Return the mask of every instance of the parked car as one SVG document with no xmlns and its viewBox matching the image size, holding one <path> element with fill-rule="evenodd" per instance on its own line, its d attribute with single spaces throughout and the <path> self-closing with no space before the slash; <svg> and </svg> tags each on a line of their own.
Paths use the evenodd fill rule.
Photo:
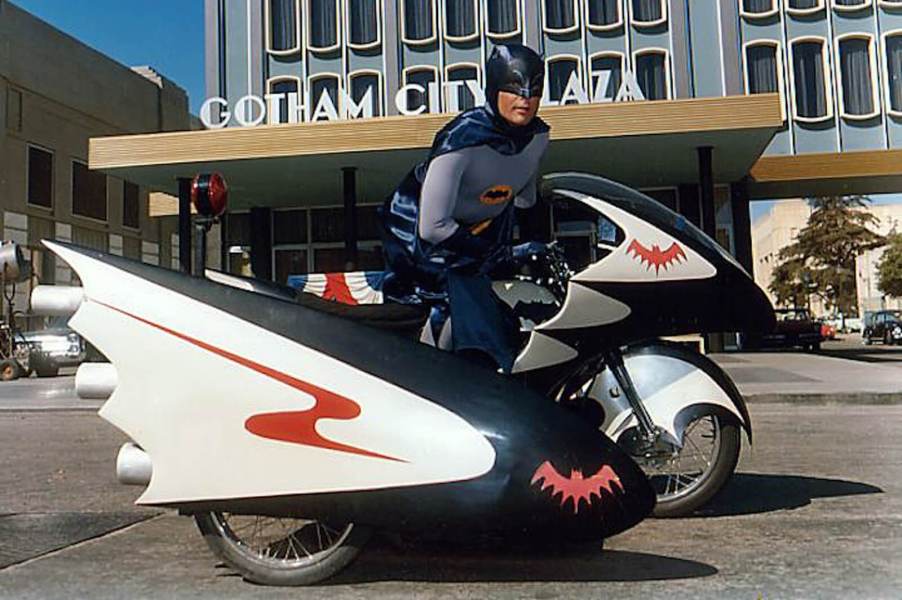
<svg viewBox="0 0 902 600">
<path fill-rule="evenodd" d="M 766 334 L 746 335 L 742 347 L 749 349 L 783 347 L 800 347 L 811 350 L 819 350 L 822 340 L 821 323 L 813 319 L 810 312 L 806 309 L 800 308 L 783 308 L 775 309 L 776 323 L 775 329 Z"/>
<path fill-rule="evenodd" d="M 59 317 L 51 319 L 46 328 L 42 330 L 23 332 L 22 337 L 31 347 L 31 354 L 29 362 L 30 368 L 40 377 L 52 377 L 58 374 L 60 367 L 77 365 L 84 361 L 86 354 L 85 342 L 78 333 L 69 328 L 65 317 Z"/>
<path fill-rule="evenodd" d="M 862 333 L 862 337 L 865 344 L 870 344 L 874 341 L 880 341 L 887 345 L 899 344 L 902 340 L 902 311 L 898 310 L 886 310 L 876 312 L 868 318 L 868 323 L 865 327 Z"/>
</svg>

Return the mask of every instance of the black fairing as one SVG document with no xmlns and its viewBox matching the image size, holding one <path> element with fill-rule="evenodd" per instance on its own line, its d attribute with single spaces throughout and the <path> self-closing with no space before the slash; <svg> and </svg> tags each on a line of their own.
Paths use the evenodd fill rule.
<svg viewBox="0 0 902 600">
<path fill-rule="evenodd" d="M 414 530 L 421 534 L 433 532 L 441 536 L 472 536 L 474 532 L 555 536 L 573 539 L 592 539 L 611 535 L 631 527 L 649 514 L 655 503 L 654 492 L 636 463 L 609 439 L 573 413 L 526 387 L 523 383 L 428 346 L 286 301 L 68 244 L 60 244 L 173 291 L 222 310 L 408 390 L 457 414 L 485 435 L 496 451 L 496 462 L 490 472 L 476 479 L 453 483 L 364 491 L 182 503 L 171 506 L 186 512 L 214 510 L 253 514 L 296 515 L 338 522 L 352 521 L 392 530 Z M 533 481 L 536 471 L 548 460 L 559 473 L 568 477 L 575 468 L 588 478 L 607 464 L 620 479 L 620 488 L 591 496 L 577 506 Z M 438 453 L 453 456 L 454 448 L 444 448 Z"/>
<path fill-rule="evenodd" d="M 547 175 L 542 182 L 542 195 L 545 200 L 554 202 L 560 199 L 559 190 L 569 190 L 600 199 L 634 215 L 665 232 L 698 253 L 716 268 L 716 275 L 707 279 L 653 282 L 573 282 L 574 285 L 584 285 L 625 303 L 632 310 L 629 316 L 617 322 L 603 326 L 555 332 L 555 337 L 586 350 L 599 343 L 620 344 L 651 337 L 689 333 L 735 331 L 750 332 L 771 330 L 775 321 L 772 306 L 764 293 L 738 263 L 724 249 L 685 218 L 652 199 L 626 186 L 595 176 L 572 173 Z"/>
</svg>

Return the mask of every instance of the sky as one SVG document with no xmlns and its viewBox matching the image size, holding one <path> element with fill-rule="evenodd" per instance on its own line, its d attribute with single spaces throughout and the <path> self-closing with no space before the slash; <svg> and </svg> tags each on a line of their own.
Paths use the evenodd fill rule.
<svg viewBox="0 0 902 600">
<path fill-rule="evenodd" d="M 11 0 L 14 4 L 126 66 L 139 66 L 148 65 L 187 91 L 192 113 L 196 114 L 205 97 L 204 84 L 204 37 L 203 0 Z"/>
</svg>

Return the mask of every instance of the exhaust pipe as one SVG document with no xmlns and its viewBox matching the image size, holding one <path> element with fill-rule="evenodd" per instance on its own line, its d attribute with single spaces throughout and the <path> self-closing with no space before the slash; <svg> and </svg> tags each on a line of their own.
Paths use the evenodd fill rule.
<svg viewBox="0 0 902 600">
<path fill-rule="evenodd" d="M 75 313 L 81 304 L 84 295 L 81 287 L 70 286 L 38 285 L 31 293 L 31 307 L 34 314 L 49 316 L 61 316 L 68 317 Z"/>
<path fill-rule="evenodd" d="M 75 378 L 75 388 L 77 396 L 82 399 L 107 400 L 112 394 L 118 384 L 117 371 L 111 363 L 82 363 L 77 370 Z"/>
<path fill-rule="evenodd" d="M 152 476 L 152 465 L 149 455 L 142 449 L 132 442 L 127 442 L 120 449 L 117 457 L 116 468 L 117 480 L 124 485 L 138 485 L 145 486 L 149 484 Z"/>
</svg>

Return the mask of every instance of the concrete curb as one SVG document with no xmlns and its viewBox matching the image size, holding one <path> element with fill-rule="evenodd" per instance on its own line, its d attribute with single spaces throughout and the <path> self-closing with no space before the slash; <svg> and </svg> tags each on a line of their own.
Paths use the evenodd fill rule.
<svg viewBox="0 0 902 600">
<path fill-rule="evenodd" d="M 864 392 L 852 392 L 848 393 L 814 393 L 810 394 L 792 393 L 764 393 L 743 395 L 746 401 L 751 404 L 778 403 L 790 404 L 819 405 L 853 404 L 862 405 L 891 405 L 902 404 L 902 392 L 896 393 Z"/>
</svg>

